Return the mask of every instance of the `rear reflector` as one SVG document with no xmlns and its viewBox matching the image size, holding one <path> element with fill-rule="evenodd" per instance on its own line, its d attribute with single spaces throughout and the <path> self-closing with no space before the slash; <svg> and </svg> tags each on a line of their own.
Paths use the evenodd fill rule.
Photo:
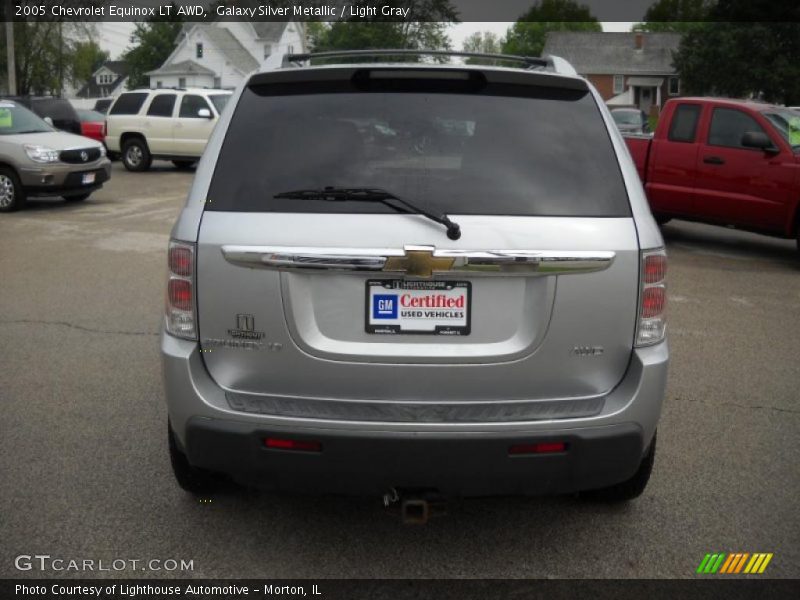
<svg viewBox="0 0 800 600">
<path fill-rule="evenodd" d="M 313 452 L 321 452 L 322 446 L 320 442 L 316 441 L 297 440 L 274 438 L 264 438 L 264 445 L 269 448 L 287 450 Z"/>
<path fill-rule="evenodd" d="M 561 453 L 567 451 L 567 444 L 564 442 L 548 442 L 544 443 L 520 444 L 512 445 L 509 449 L 509 454 L 513 455 L 530 454 L 540 454 Z"/>
</svg>

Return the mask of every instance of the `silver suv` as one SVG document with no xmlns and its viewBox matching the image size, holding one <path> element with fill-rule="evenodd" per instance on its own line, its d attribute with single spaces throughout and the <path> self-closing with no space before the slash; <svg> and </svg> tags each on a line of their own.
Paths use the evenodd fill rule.
<svg viewBox="0 0 800 600">
<path fill-rule="evenodd" d="M 195 493 L 213 490 L 220 474 L 268 488 L 384 495 L 426 515 L 426 493 L 452 496 L 583 492 L 607 500 L 628 500 L 641 494 L 651 473 L 668 361 L 664 314 L 666 259 L 662 240 L 625 145 L 598 93 L 562 59 L 503 57 L 505 67 L 454 63 L 364 62 L 366 52 L 287 56 L 283 67 L 255 74 L 234 94 L 210 140 L 169 246 L 166 313 L 161 341 L 172 462 L 179 485 Z M 329 64 L 312 66 L 318 56 Z"/>
</svg>

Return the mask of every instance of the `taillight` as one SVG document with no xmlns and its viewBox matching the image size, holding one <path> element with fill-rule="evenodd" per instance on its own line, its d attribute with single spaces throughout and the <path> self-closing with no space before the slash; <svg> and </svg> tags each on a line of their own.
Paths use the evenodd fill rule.
<svg viewBox="0 0 800 600">
<path fill-rule="evenodd" d="M 642 254 L 639 316 L 637 328 L 636 341 L 636 346 L 646 346 L 660 342 L 665 338 L 666 320 L 665 316 L 666 302 L 666 279 L 667 265 L 666 252 L 662 249 L 643 251 Z"/>
<path fill-rule="evenodd" d="M 165 313 L 166 321 L 166 331 L 177 337 L 194 340 L 197 336 L 196 329 L 194 287 L 194 266 L 195 248 L 193 244 L 171 240 L 168 249 L 168 275 Z"/>
</svg>

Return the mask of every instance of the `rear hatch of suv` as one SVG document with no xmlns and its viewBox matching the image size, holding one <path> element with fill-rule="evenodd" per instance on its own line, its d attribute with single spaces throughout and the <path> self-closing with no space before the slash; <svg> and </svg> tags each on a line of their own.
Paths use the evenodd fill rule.
<svg viewBox="0 0 800 600">
<path fill-rule="evenodd" d="M 518 420 L 534 416 L 536 403 L 576 407 L 563 416 L 598 412 L 598 400 L 621 380 L 629 362 L 635 335 L 639 270 L 637 235 L 616 154 L 594 97 L 580 78 L 510 70 L 450 67 L 357 66 L 298 69 L 254 76 L 238 101 L 214 169 L 197 242 L 197 293 L 198 331 L 206 369 L 238 408 L 253 408 L 252 398 L 294 402 L 290 413 L 324 418 L 326 403 L 405 404 L 421 407 L 480 406 L 467 420 Z M 444 226 L 408 208 L 397 197 L 435 216 L 444 214 L 460 226 L 460 239 L 450 239 Z M 423 420 L 436 420 L 446 413 L 427 413 Z M 503 414 L 491 411 L 492 403 L 506 406 Z"/>
</svg>

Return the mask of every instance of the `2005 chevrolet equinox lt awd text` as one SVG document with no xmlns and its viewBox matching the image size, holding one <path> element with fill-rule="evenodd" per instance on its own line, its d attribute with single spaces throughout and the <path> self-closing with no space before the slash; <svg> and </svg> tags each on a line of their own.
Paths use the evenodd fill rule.
<svg viewBox="0 0 800 600">
<path fill-rule="evenodd" d="M 597 92 L 561 58 L 505 58 L 504 66 L 382 61 L 398 53 L 364 51 L 323 55 L 286 56 L 282 65 L 253 75 L 232 97 L 211 138 L 169 243 L 166 311 L 161 347 L 169 421 L 169 444 L 174 473 L 180 486 L 197 493 L 211 491 L 222 474 L 243 483 L 279 490 L 383 495 L 387 498 L 429 492 L 441 497 L 576 492 L 613 502 L 638 497 L 650 477 L 668 362 L 664 315 L 666 255 L 627 147 Z"/>
</svg>

